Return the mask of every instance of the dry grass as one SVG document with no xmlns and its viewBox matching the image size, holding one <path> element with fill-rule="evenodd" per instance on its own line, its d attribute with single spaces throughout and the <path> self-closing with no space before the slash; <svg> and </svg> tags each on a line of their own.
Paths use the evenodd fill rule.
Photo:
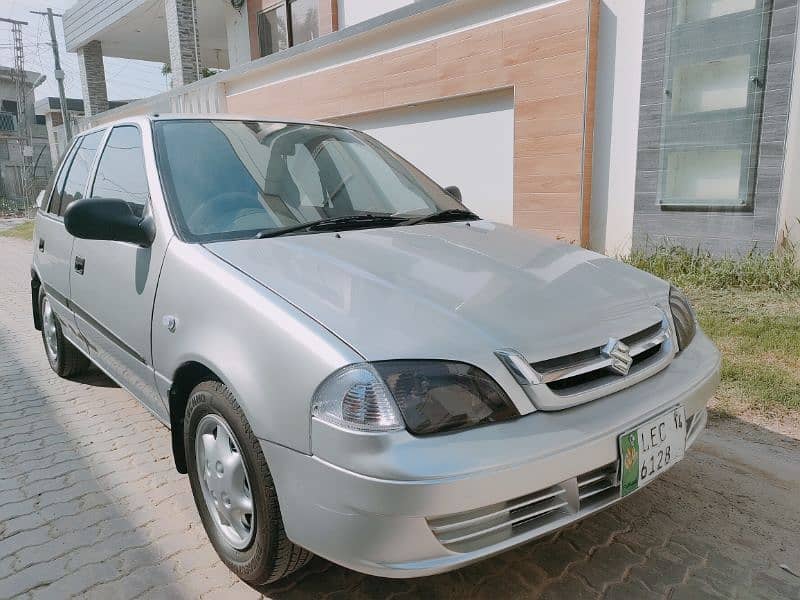
<svg viewBox="0 0 800 600">
<path fill-rule="evenodd" d="M 12 237 L 29 240 L 33 238 L 34 223 L 31 219 L 30 221 L 26 221 L 8 229 L 0 230 L 0 236 L 7 237 Z"/>
</svg>

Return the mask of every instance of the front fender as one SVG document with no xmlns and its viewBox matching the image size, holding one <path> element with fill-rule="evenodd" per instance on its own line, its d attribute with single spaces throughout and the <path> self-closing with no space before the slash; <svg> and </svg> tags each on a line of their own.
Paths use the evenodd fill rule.
<svg viewBox="0 0 800 600">
<path fill-rule="evenodd" d="M 165 401 L 175 373 L 180 366 L 189 362 L 197 362 L 211 370 L 234 394 L 257 437 L 310 454 L 310 407 L 313 394 L 319 384 L 331 373 L 342 366 L 363 360 L 361 356 L 336 336 L 295 307 L 243 273 L 218 258 L 201 246 L 173 240 L 165 258 L 153 310 L 152 347 L 157 386 Z"/>
</svg>

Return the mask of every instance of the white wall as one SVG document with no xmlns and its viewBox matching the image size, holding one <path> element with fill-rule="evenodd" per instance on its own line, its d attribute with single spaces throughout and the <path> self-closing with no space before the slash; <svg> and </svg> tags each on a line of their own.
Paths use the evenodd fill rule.
<svg viewBox="0 0 800 600">
<path fill-rule="evenodd" d="M 414 0 L 338 0 L 339 28 L 347 27 L 409 4 L 413 4 Z"/>
<path fill-rule="evenodd" d="M 247 6 L 247 2 L 245 2 L 239 11 L 226 2 L 224 10 L 228 52 L 229 66 L 234 67 L 250 61 L 251 57 L 250 39 Z"/>
<path fill-rule="evenodd" d="M 600 25 L 598 44 L 598 61 L 593 158 L 592 201 L 590 221 L 590 244 L 593 249 L 615 256 L 627 254 L 630 250 L 632 234 L 635 185 L 644 16 L 644 2 L 632 2 L 628 0 L 601 0 Z"/>
<path fill-rule="evenodd" d="M 781 205 L 779 214 L 778 229 L 779 243 L 787 237 L 797 248 L 800 261 L 800 210 L 800 43 L 796 43 L 795 49 L 793 83 L 790 107 L 784 164 Z"/>
<path fill-rule="evenodd" d="M 338 122 L 367 132 L 409 160 L 443 186 L 456 185 L 461 189 L 465 205 L 486 219 L 511 224 L 513 220 L 513 162 L 514 122 L 513 95 L 510 89 L 470 97 L 447 100 L 339 119 Z"/>
</svg>

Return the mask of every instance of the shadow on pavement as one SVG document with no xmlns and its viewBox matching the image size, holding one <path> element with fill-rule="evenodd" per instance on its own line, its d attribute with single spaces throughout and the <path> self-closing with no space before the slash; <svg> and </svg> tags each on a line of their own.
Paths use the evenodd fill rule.
<svg viewBox="0 0 800 600">
<path fill-rule="evenodd" d="M 0 598 L 18 598 L 33 590 L 46 596 L 64 598 L 89 591 L 99 593 L 135 568 L 150 566 L 149 578 L 157 580 L 162 558 L 154 549 L 153 540 L 142 525 L 158 516 L 151 514 L 156 487 L 175 476 L 157 462 L 160 444 L 167 450 L 170 442 L 160 426 L 153 427 L 148 414 L 126 393 L 111 393 L 106 389 L 117 386 L 96 369 L 77 381 L 60 380 L 51 370 L 30 317 L 29 289 L 21 276 L 4 283 L 0 296 L 0 383 L 3 392 L 0 398 L 0 544 Z M 147 452 L 147 460 L 137 460 L 136 452 Z M 169 517 L 170 510 L 166 503 L 162 508 Z"/>
<path fill-rule="evenodd" d="M 85 374 L 72 378 L 72 381 L 93 387 L 110 388 L 119 388 L 120 386 L 101 370 L 92 364 L 89 369 Z"/>
</svg>

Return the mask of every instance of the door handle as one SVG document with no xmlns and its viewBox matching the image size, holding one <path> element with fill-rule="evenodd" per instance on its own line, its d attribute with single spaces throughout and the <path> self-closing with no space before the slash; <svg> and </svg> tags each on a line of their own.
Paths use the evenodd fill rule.
<svg viewBox="0 0 800 600">
<path fill-rule="evenodd" d="M 76 256 L 74 260 L 74 269 L 77 273 L 83 275 L 84 273 L 85 261 L 84 257 Z"/>
<path fill-rule="evenodd" d="M 38 248 L 40 252 L 44 252 L 45 248 L 45 241 L 43 238 L 39 238 L 38 243 Z"/>
</svg>

